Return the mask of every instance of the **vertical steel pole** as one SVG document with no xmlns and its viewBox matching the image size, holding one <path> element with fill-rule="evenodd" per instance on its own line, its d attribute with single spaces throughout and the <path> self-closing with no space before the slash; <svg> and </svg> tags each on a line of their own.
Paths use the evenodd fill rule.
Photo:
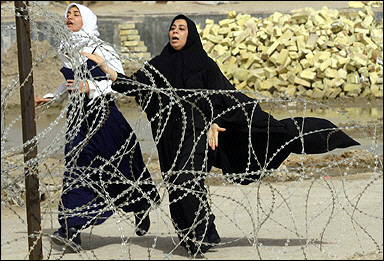
<svg viewBox="0 0 384 261">
<path fill-rule="evenodd" d="M 30 24 L 27 6 L 23 1 L 15 1 L 15 14 L 17 37 L 18 58 L 19 78 L 21 86 L 20 91 L 21 103 L 22 125 L 23 143 L 26 143 L 36 136 L 35 112 L 34 103 L 34 94 L 32 68 L 31 41 L 30 34 Z M 26 202 L 26 206 L 28 230 L 29 260 L 40 260 L 43 258 L 42 251 L 42 242 L 40 234 L 41 228 L 40 195 L 39 197 L 39 183 L 37 163 L 33 163 L 37 155 L 37 149 L 36 142 L 33 142 L 24 147 L 24 158 L 25 166 L 24 170 L 25 176 Z"/>
</svg>

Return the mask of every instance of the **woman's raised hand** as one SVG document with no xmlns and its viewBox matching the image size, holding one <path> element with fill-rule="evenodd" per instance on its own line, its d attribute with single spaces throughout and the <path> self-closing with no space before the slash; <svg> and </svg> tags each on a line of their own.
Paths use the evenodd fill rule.
<svg viewBox="0 0 384 261">
<path fill-rule="evenodd" d="M 92 53 L 80 52 L 81 54 L 85 56 L 89 59 L 93 61 L 108 75 L 109 75 L 111 80 L 114 81 L 117 79 L 117 72 L 107 66 L 107 65 L 102 57 L 96 53 L 90 54 Z"/>
<path fill-rule="evenodd" d="M 81 52 L 79 52 L 85 56 L 89 59 L 93 61 L 97 64 L 98 64 L 99 67 L 104 70 L 105 69 L 107 69 L 106 63 L 105 63 L 103 58 L 96 53 L 90 54 L 92 53 Z"/>
</svg>

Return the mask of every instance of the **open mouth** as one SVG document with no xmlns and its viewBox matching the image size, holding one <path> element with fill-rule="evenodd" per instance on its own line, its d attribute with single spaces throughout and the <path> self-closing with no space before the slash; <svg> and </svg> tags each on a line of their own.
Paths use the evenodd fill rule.
<svg viewBox="0 0 384 261">
<path fill-rule="evenodd" d="M 174 37 L 171 38 L 172 41 L 176 41 L 180 39 L 179 38 L 174 36 Z"/>
</svg>

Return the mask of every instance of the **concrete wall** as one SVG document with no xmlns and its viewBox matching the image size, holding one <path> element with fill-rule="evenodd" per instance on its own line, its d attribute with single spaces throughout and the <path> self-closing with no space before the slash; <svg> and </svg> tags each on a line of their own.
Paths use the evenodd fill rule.
<svg viewBox="0 0 384 261">
<path fill-rule="evenodd" d="M 141 39 L 144 42 L 152 56 L 157 56 L 168 42 L 168 32 L 171 22 L 175 15 L 167 16 L 163 15 L 161 16 L 147 16 L 142 18 L 142 22 L 136 24 L 136 28 L 138 29 Z M 202 28 L 205 28 L 205 19 L 211 19 L 217 22 L 223 19 L 227 18 L 227 15 L 203 15 L 193 14 L 187 16 Z"/>
</svg>

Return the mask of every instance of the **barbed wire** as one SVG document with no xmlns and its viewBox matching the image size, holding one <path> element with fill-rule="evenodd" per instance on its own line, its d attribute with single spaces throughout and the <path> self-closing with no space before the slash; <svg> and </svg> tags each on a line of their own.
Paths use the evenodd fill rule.
<svg viewBox="0 0 384 261">
<path fill-rule="evenodd" d="M 40 129 L 34 138 L 19 145 L 10 145 L 21 122 L 21 116 L 8 102 L 26 82 L 20 83 L 16 77 L 2 87 L 1 174 L 2 209 L 9 213 L 6 217 L 2 215 L 2 223 L 12 218 L 12 226 L 2 228 L 2 257 L 10 258 L 14 248 L 22 242 L 27 242 L 28 236 L 25 232 L 27 225 L 25 215 L 21 210 L 25 205 L 24 169 L 30 166 L 37 166 L 40 182 L 42 229 L 32 236 L 37 240 L 42 238 L 45 259 L 65 259 L 70 245 L 58 249 L 50 242 L 51 230 L 56 228 L 60 196 L 75 187 L 84 186 L 91 188 L 99 200 L 74 209 L 65 209 L 64 214 L 69 217 L 91 217 L 84 227 L 89 233 L 88 238 L 94 238 L 102 225 L 93 227 L 92 223 L 104 213 L 111 210 L 114 214 L 108 226 L 118 239 L 112 243 L 120 245 L 114 253 L 109 253 L 111 259 L 136 259 L 145 255 L 135 250 L 135 222 L 133 216 L 120 210 L 124 206 L 134 203 L 140 199 L 133 199 L 118 205 L 114 203 L 138 189 L 151 204 L 151 214 L 153 226 L 147 236 L 151 246 L 146 246 L 146 259 L 158 258 L 171 259 L 180 253 L 180 242 L 177 238 L 169 212 L 168 206 L 177 202 L 187 195 L 193 195 L 202 200 L 199 211 L 211 208 L 216 215 L 216 223 L 223 239 L 217 246 L 217 251 L 205 255 L 213 257 L 225 248 L 246 243 L 251 249 L 248 254 L 251 259 L 286 258 L 343 258 L 354 251 L 382 253 L 382 234 L 378 233 L 378 227 L 382 226 L 382 179 L 383 175 L 382 140 L 377 123 L 358 123 L 342 111 L 336 111 L 320 102 L 311 101 L 301 98 L 272 98 L 252 91 L 217 91 L 181 89 L 176 90 L 160 72 L 140 57 L 123 53 L 116 47 L 118 55 L 131 62 L 133 66 L 147 65 L 141 69 L 149 80 L 148 84 L 130 80 L 136 88 L 133 92 L 146 91 L 155 97 L 166 97 L 171 101 L 160 105 L 160 109 L 153 118 L 145 119 L 145 111 L 148 104 L 143 103 L 132 125 L 137 135 L 154 122 L 159 122 L 145 161 L 145 170 L 152 172 L 155 186 L 161 193 L 161 203 L 158 207 L 140 187 L 150 181 L 128 180 L 115 165 L 126 155 L 131 155 L 133 150 L 140 142 L 132 132 L 123 145 L 109 158 L 97 157 L 92 161 L 100 161 L 101 165 L 97 167 L 75 165 L 83 148 L 104 124 L 109 114 L 109 102 L 118 100 L 119 96 L 113 95 L 100 99 L 100 103 L 87 111 L 83 110 L 85 99 L 78 89 L 79 82 L 90 72 L 76 71 L 75 89 L 69 96 L 66 104 L 60 108 L 54 107 L 59 97 L 36 109 L 36 122 L 45 121 L 48 127 Z M 255 156 L 252 146 L 248 147 L 248 166 L 243 174 L 225 175 L 217 168 L 210 171 L 189 171 L 195 178 L 187 188 L 168 181 L 170 176 L 176 177 L 184 172 L 173 170 L 182 148 L 188 121 L 183 103 L 194 106 L 194 100 L 205 100 L 214 111 L 209 98 L 218 93 L 234 101 L 234 105 L 226 109 L 219 117 L 237 109 L 242 109 L 249 126 L 253 117 L 244 110 L 246 106 L 259 104 L 275 106 L 281 115 L 293 119 L 298 113 L 305 118 L 311 114 L 311 108 L 322 110 L 333 110 L 342 125 L 339 129 L 356 134 L 361 138 L 370 141 L 366 149 L 347 151 L 322 157 L 317 161 L 305 154 L 297 156 L 294 164 L 289 164 L 290 157 L 277 171 L 262 168 L 258 171 L 250 171 L 251 158 Z M 167 173 L 160 173 L 156 148 L 171 117 L 171 112 L 175 108 L 181 111 L 182 134 L 174 162 Z M 31 1 L 28 10 L 34 35 L 47 34 L 58 40 L 70 41 L 61 16 L 56 15 L 37 2 Z M 105 238 L 96 238 L 87 245 L 81 246 L 78 259 L 102 259 L 106 256 L 99 248 Z M 71 168 L 67 167 L 62 156 L 65 144 L 73 141 L 85 121 L 88 125 L 88 133 L 83 142 L 73 147 L 66 156 L 70 157 Z M 106 188 L 115 184 L 122 184 L 130 187 L 116 198 L 109 197 Z M 41 69 L 37 66 L 44 60 L 55 55 L 53 48 L 33 60 L 31 75 Z M 303 134 L 284 144 L 273 155 L 259 166 L 265 166 L 272 161 L 278 152 L 298 138 L 302 142 L 305 135 L 334 129 L 325 129 Z M 32 150 L 39 147 L 37 157 L 23 162 L 24 148 Z M 202 116 L 206 128 L 195 134 L 196 141 L 202 140 L 212 120 Z M 253 102 L 243 103 L 237 100 L 235 94 L 240 92 L 255 98 Z M 76 180 L 67 179 L 63 188 L 63 171 L 88 174 L 78 175 Z M 171 201 L 167 199 L 168 191 L 177 190 L 185 191 L 184 195 Z M 158 253 L 163 237 L 170 238 L 171 243 L 162 253 Z M 247 186 L 238 185 L 238 181 L 245 181 L 256 175 L 261 178 Z M 2 37 L 16 30 L 13 25 L 2 26 Z M 195 187 L 200 182 L 205 182 L 207 189 L 206 195 Z M 268 237 L 269 233 L 281 235 L 279 243 Z M 208 165 L 208 145 L 206 145 L 203 169 Z M 14 8 L 2 8 L 2 13 L 15 13 Z M 99 176 L 101 183 L 92 182 L 91 175 Z M 191 150 L 190 159 L 195 157 L 196 142 Z M 363 172 L 363 178 L 353 178 L 353 174 Z M 164 86 L 156 85 L 155 77 L 160 78 Z M 373 194 L 376 199 L 374 206 L 368 202 Z M 34 246 L 23 255 L 26 260 Z M 200 222 L 196 222 L 188 229 L 193 230 Z M 104 173 L 110 178 L 106 180 L 100 177 Z M 65 138 L 68 124 L 72 126 L 70 130 Z M 44 26 L 36 21 L 49 21 Z M 300 134 L 301 126 L 297 123 L 296 127 Z M 133 91 L 127 91 L 125 95 L 131 95 Z M 96 115 L 89 123 L 90 115 Z M 341 252 L 336 249 L 348 248 Z M 69 47 L 68 52 L 76 52 Z M 80 63 L 73 68 L 81 68 Z"/>
</svg>

